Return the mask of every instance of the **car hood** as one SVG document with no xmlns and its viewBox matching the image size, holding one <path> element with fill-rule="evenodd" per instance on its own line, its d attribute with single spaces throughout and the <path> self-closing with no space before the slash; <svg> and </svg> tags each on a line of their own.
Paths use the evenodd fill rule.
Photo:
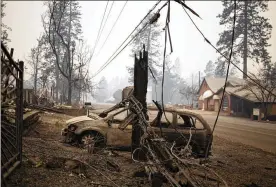
<svg viewBox="0 0 276 187">
<path fill-rule="evenodd" d="M 93 119 L 87 116 L 81 116 L 77 117 L 67 120 L 66 123 L 68 125 L 80 122 L 85 121 L 93 120 Z"/>
</svg>

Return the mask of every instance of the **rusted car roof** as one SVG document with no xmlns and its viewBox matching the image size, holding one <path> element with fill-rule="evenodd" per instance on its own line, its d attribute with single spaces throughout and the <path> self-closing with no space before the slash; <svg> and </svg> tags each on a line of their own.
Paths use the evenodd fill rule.
<svg viewBox="0 0 276 187">
<path fill-rule="evenodd" d="M 165 112 L 174 112 L 181 115 L 188 115 L 193 116 L 197 118 L 204 123 L 209 124 L 206 121 L 201 115 L 190 110 L 184 109 L 180 109 L 173 107 L 166 107 L 165 110 Z M 148 109 L 151 110 L 159 110 L 156 107 L 152 106 L 148 106 Z"/>
</svg>

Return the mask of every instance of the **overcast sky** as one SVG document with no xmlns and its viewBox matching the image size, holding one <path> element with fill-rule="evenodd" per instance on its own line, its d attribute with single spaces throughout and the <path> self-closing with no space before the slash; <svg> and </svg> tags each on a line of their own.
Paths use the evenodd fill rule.
<svg viewBox="0 0 276 187">
<path fill-rule="evenodd" d="M 170 55 L 173 62 L 178 56 L 181 62 L 181 76 L 185 78 L 191 77 L 191 74 L 198 74 L 198 71 L 204 71 L 206 64 L 209 60 L 215 61 L 218 55 L 203 39 L 194 27 L 179 4 L 173 2 L 171 6 L 171 23 L 170 27 L 174 52 Z M 2 21 L 13 29 L 9 32 L 9 36 L 12 41 L 9 46 L 15 49 L 14 57 L 23 61 L 30 51 L 30 49 L 36 45 L 36 40 L 43 31 L 41 20 L 41 15 L 45 9 L 42 1 L 9 1 L 5 10 L 6 16 Z M 107 60 L 146 14 L 157 1 L 129 1 L 101 53 L 92 60 L 90 67 L 90 74 L 95 73 Z M 198 13 L 203 19 L 201 20 L 194 16 L 193 17 L 195 21 L 206 36 L 214 45 L 217 41 L 220 33 L 223 29 L 219 24 L 219 19 L 215 17 L 222 12 L 222 3 L 219 1 L 186 1 L 186 3 Z M 80 1 L 82 16 L 82 21 L 83 37 L 92 48 L 95 42 L 103 13 L 106 5 L 106 1 Z M 127 75 L 126 66 L 133 65 L 134 60 L 130 56 L 130 48 L 126 48 L 109 66 L 96 77 L 97 80 L 104 76 L 109 80 L 118 75 L 122 77 Z M 270 11 L 265 14 L 273 26 L 272 37 L 270 42 L 273 46 L 268 49 L 274 62 L 276 60 L 276 1 L 270 1 L 269 4 Z M 100 47 L 104 41 L 125 2 L 126 1 L 115 1 L 111 13 L 104 30 L 95 53 L 96 55 Z M 165 19 L 166 9 L 163 9 L 159 22 L 164 23 Z M 249 71 L 255 71 L 257 66 L 253 67 L 253 63 L 249 61 Z M 27 74 L 25 78 L 29 78 Z"/>
</svg>

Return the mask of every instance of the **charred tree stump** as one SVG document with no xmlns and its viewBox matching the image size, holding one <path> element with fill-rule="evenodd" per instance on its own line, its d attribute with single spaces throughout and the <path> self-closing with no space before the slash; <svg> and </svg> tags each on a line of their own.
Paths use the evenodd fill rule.
<svg viewBox="0 0 276 187">
<path fill-rule="evenodd" d="M 146 96 L 147 92 L 148 80 L 148 53 L 145 49 L 145 45 L 143 45 L 143 52 L 140 51 L 140 53 L 139 58 L 137 58 L 135 53 L 134 74 L 134 90 L 133 94 L 136 99 L 142 104 L 143 108 L 143 112 L 147 120 L 148 120 L 147 109 Z M 145 155 L 141 149 L 136 149 L 140 147 L 140 139 L 143 134 L 143 132 L 139 124 L 138 125 L 139 121 L 135 120 L 138 121 L 133 125 L 132 132 L 132 153 L 134 158 L 138 160 L 143 160 L 145 159 Z"/>
</svg>

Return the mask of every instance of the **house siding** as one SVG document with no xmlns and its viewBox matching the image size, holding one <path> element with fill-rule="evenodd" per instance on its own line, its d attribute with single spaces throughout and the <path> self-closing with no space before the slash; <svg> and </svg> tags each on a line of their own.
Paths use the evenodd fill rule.
<svg viewBox="0 0 276 187">
<path fill-rule="evenodd" d="M 205 79 L 204 80 L 201 85 L 200 89 L 198 93 L 199 93 L 199 96 L 203 95 L 204 92 L 208 90 L 210 90 L 210 89 Z M 199 100 L 199 97 L 198 99 L 198 107 L 199 109 L 203 109 L 203 105 L 204 101 Z M 211 103 L 209 103 L 209 98 L 206 103 L 206 100 L 204 106 L 205 104 L 206 108 L 209 108 L 209 106 L 214 105 L 211 101 Z"/>
<path fill-rule="evenodd" d="M 272 104 L 271 108 L 270 115 L 276 115 L 276 104 Z"/>
<path fill-rule="evenodd" d="M 224 98 L 228 100 L 227 102 L 228 104 L 227 108 L 224 109 L 222 106 L 221 112 L 222 112 L 229 115 L 231 114 L 231 98 L 229 94 L 225 92 L 224 94 Z M 220 91 L 217 95 L 221 98 L 222 98 L 223 92 L 224 91 Z M 219 106 L 222 100 L 220 98 L 219 102 Z"/>
<path fill-rule="evenodd" d="M 246 117 L 250 118 L 253 112 L 253 109 L 255 106 L 254 102 L 252 102 L 248 100 L 231 95 L 231 115 L 236 116 L 242 117 Z"/>
</svg>

